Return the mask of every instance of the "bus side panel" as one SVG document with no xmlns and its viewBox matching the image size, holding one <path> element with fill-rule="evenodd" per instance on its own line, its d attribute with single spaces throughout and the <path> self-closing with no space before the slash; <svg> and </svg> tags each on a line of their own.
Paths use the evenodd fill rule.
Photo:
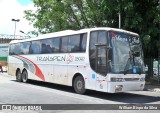
<svg viewBox="0 0 160 113">
<path fill-rule="evenodd" d="M 22 72 L 23 66 L 23 62 L 20 60 L 12 56 L 9 56 L 8 59 L 8 74 L 14 76 L 16 76 L 16 70 L 19 68 Z"/>
<path fill-rule="evenodd" d="M 28 74 L 28 79 L 38 80 L 39 81 L 43 81 L 43 79 L 38 76 L 41 76 L 41 74 L 43 78 L 43 74 L 42 69 L 44 69 L 44 67 L 40 65 L 37 61 L 37 55 L 32 56 L 34 55 L 23 55 L 25 56 L 20 56 L 20 57 L 24 62 L 24 68 L 27 70 Z"/>
<path fill-rule="evenodd" d="M 35 74 L 28 70 L 27 69 L 28 75 L 28 79 L 35 80 Z"/>
<path fill-rule="evenodd" d="M 49 82 L 54 83 L 66 85 L 68 85 L 67 83 L 68 79 L 67 72 L 67 67 L 66 54 L 43 54 L 41 55 L 35 55 L 32 59 L 39 69 L 36 69 L 37 73 L 39 70 L 39 76 L 40 74 L 44 77 L 40 77 L 36 75 L 35 78 L 36 80 Z"/>
<path fill-rule="evenodd" d="M 28 73 L 28 78 L 30 79 L 34 79 L 34 74 L 28 69 L 30 66 L 32 64 L 28 64 L 28 67 L 27 65 L 28 68 L 26 68 L 25 66 L 24 59 L 23 61 L 20 57 L 16 56 L 8 56 L 8 74 L 14 76 L 16 76 L 16 72 L 19 67 L 20 70 L 22 74 L 23 69 L 26 69 Z"/>
<path fill-rule="evenodd" d="M 68 79 L 67 68 L 67 64 L 59 64 L 61 65 L 57 64 L 54 64 L 54 77 L 55 75 L 54 83 L 65 85 L 68 85 L 68 81 L 67 83 Z"/>
<path fill-rule="evenodd" d="M 74 65 L 70 64 L 69 66 L 68 64 L 68 85 L 71 86 L 72 86 L 72 81 L 75 74 L 79 74 L 83 76 L 83 77 L 85 81 L 87 77 L 86 72 L 86 68 L 85 70 L 84 65 Z M 86 84 L 86 81 L 85 82 Z M 86 85 L 85 84 L 85 86 L 86 86 Z"/>
<path fill-rule="evenodd" d="M 68 85 L 71 86 L 72 86 L 72 81 L 75 74 L 81 74 L 83 77 L 84 79 L 84 81 L 87 76 L 86 71 L 86 65 L 85 60 L 86 62 L 86 56 L 85 55 L 87 54 L 83 53 L 73 53 L 69 54 L 69 55 L 71 59 L 68 61 Z"/>
<path fill-rule="evenodd" d="M 38 66 L 41 70 L 44 76 L 44 81 L 54 83 L 54 77 L 55 79 L 54 74 L 54 68 L 53 70 L 54 65 L 50 63 L 40 63 L 42 64 L 38 64 Z M 42 81 L 42 79 L 40 79 L 40 78 L 36 76 L 36 80 L 38 80 Z"/>
</svg>

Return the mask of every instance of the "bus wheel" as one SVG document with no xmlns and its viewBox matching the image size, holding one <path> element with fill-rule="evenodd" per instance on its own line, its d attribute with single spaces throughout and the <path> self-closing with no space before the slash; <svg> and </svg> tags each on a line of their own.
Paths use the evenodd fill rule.
<svg viewBox="0 0 160 113">
<path fill-rule="evenodd" d="M 26 70 L 24 70 L 22 74 L 22 81 L 26 83 L 28 80 L 28 74 Z"/>
<path fill-rule="evenodd" d="M 78 76 L 74 79 L 74 83 L 73 86 L 76 93 L 80 94 L 84 94 L 86 90 L 85 87 L 85 85 L 84 80 L 82 76 Z"/>
<path fill-rule="evenodd" d="M 19 69 L 16 73 L 16 78 L 17 82 L 22 82 L 22 78 L 20 70 Z"/>
</svg>

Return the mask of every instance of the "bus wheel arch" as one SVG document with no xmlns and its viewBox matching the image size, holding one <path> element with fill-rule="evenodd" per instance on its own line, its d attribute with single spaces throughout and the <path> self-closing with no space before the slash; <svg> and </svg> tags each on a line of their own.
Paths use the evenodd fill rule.
<svg viewBox="0 0 160 113">
<path fill-rule="evenodd" d="M 17 82 L 22 82 L 22 76 L 20 68 L 17 68 L 16 73 L 16 78 Z"/>
<path fill-rule="evenodd" d="M 79 94 L 84 94 L 86 92 L 85 85 L 85 81 L 83 76 L 81 75 L 83 74 L 77 73 L 76 73 L 73 78 L 72 81 L 72 85 L 74 89 L 75 92 Z"/>
<path fill-rule="evenodd" d="M 28 73 L 26 69 L 24 68 L 22 72 L 22 82 L 26 83 L 28 80 Z"/>
</svg>

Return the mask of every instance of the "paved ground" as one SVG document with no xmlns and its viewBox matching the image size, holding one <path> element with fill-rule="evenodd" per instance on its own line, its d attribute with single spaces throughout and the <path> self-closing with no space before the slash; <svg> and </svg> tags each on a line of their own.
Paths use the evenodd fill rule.
<svg viewBox="0 0 160 113">
<path fill-rule="evenodd" d="M 0 104 L 54 104 L 58 104 L 62 105 L 62 104 L 66 105 L 71 104 L 86 104 L 86 106 L 92 104 L 102 105 L 105 104 L 111 104 L 115 105 L 122 104 L 151 104 L 160 104 L 160 93 L 158 92 L 153 92 L 155 88 L 159 90 L 159 86 L 146 86 L 145 91 L 136 91 L 138 92 L 132 91 L 124 93 L 114 94 L 105 93 L 93 91 L 88 90 L 87 94 L 83 95 L 76 94 L 71 87 L 69 87 L 58 85 L 53 84 L 34 81 L 30 81 L 29 83 L 20 83 L 15 81 L 15 77 L 11 76 L 6 73 L 0 73 Z M 127 110 L 119 110 L 121 111 L 113 110 L 86 110 L 77 111 L 71 110 L 72 111 L 66 110 L 68 111 L 60 110 L 57 110 L 53 111 L 45 111 L 46 112 L 50 113 L 55 112 L 61 113 L 66 112 L 68 113 L 73 112 L 73 113 L 77 112 L 84 113 L 82 112 L 89 113 L 102 113 L 100 112 L 123 113 L 127 112 L 129 111 Z M 44 111 L 24 111 L 22 112 L 27 113 L 43 113 Z M 136 111 L 132 110 L 128 113 L 138 112 L 140 113 L 144 112 L 144 111 Z M 22 111 L 12 111 L 12 113 L 21 113 Z M 0 110 L 0 113 L 10 113 L 10 111 L 5 111 L 1 112 Z M 145 112 L 146 113 L 152 112 L 150 111 L 149 111 L 145 110 Z M 153 112 L 158 113 L 158 110 Z M 68 107 L 72 109 L 73 106 Z M 69 106 L 64 106 L 67 107 Z"/>
<path fill-rule="evenodd" d="M 145 85 L 144 91 L 148 91 L 160 93 L 160 84 L 158 85 Z M 0 80 L 0 83 L 4 83 L 9 82 L 8 79 L 13 80 L 15 80 L 15 77 L 13 76 L 8 76 L 8 74 L 6 73 L 1 73 L 0 71 L 0 75 L 6 75 L 6 78 L 3 78 L 3 80 Z"/>
</svg>

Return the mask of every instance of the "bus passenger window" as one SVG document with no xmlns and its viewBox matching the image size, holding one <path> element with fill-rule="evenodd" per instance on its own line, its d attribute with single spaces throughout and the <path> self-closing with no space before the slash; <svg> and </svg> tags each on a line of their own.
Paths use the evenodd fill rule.
<svg viewBox="0 0 160 113">
<path fill-rule="evenodd" d="M 40 41 L 32 41 L 31 47 L 30 50 L 30 54 L 40 54 L 41 52 L 41 45 Z"/>
<path fill-rule="evenodd" d="M 73 53 L 78 52 L 85 52 L 86 50 L 86 42 L 87 38 L 86 34 L 77 34 L 79 35 L 75 35 L 69 36 L 68 53 L 69 52 Z"/>
<path fill-rule="evenodd" d="M 61 52 L 63 53 L 67 53 L 68 51 L 68 37 L 62 37 L 61 40 Z"/>
<path fill-rule="evenodd" d="M 42 54 L 45 53 L 52 53 L 52 49 L 53 45 L 52 43 L 52 39 L 43 39 L 45 40 L 41 40 L 41 45 L 42 43 L 41 47 L 42 45 Z"/>
<path fill-rule="evenodd" d="M 80 50 L 81 52 L 85 52 L 86 50 L 86 46 L 87 38 L 87 34 L 81 34 L 80 37 Z"/>
<path fill-rule="evenodd" d="M 22 51 L 20 45 L 21 47 L 21 43 L 15 43 L 17 44 L 12 44 L 11 48 L 12 46 L 12 54 L 14 55 L 19 54 L 23 54 L 21 53 Z"/>
<path fill-rule="evenodd" d="M 29 54 L 29 50 L 31 43 L 29 42 L 23 42 L 22 45 L 22 53 L 25 54 Z"/>
<path fill-rule="evenodd" d="M 59 53 L 60 49 L 59 47 L 61 46 L 59 46 L 60 42 L 60 38 L 53 38 L 53 48 L 52 49 L 53 53 Z"/>
<path fill-rule="evenodd" d="M 68 48 L 68 52 L 80 52 L 80 35 L 71 35 L 73 36 L 69 36 L 69 41 Z"/>
</svg>

